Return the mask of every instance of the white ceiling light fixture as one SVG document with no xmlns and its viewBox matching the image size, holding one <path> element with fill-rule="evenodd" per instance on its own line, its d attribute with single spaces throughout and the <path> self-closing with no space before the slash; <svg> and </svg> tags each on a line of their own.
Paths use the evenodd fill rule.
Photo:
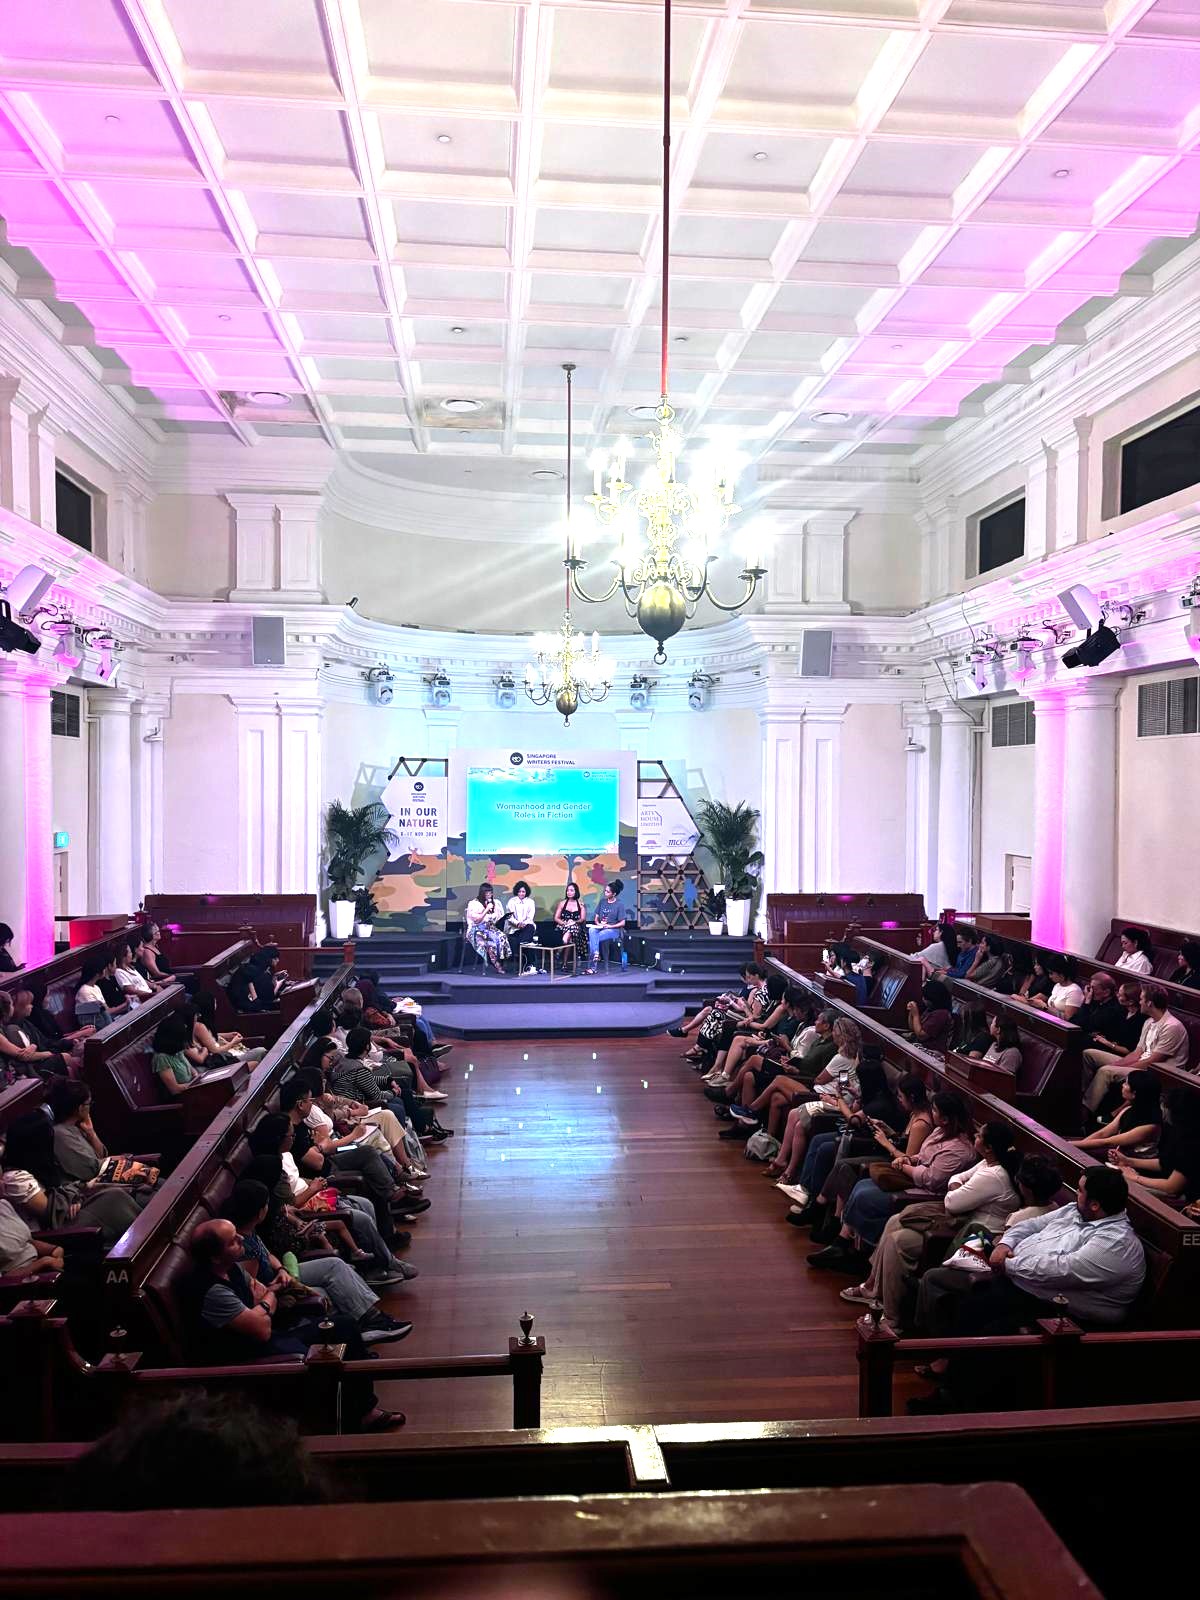
<svg viewBox="0 0 1200 1600">
<path fill-rule="evenodd" d="M 450 329 L 451 334 L 456 335 L 464 335 L 467 329 L 461 325 L 453 325 Z"/>
<path fill-rule="evenodd" d="M 270 408 L 287 404 L 289 400 L 288 395 L 281 391 L 269 390 L 256 390 L 248 393 L 245 397 L 246 403 L 252 406 L 260 408 Z"/>
<path fill-rule="evenodd" d="M 649 404 L 643 404 L 627 408 L 630 415 L 639 420 L 648 420 L 656 418 L 658 410 L 657 406 Z"/>
<path fill-rule="evenodd" d="M 1051 175 L 1057 180 L 1064 180 L 1068 178 L 1072 175 L 1072 168 L 1063 168 L 1055 169 Z"/>
<path fill-rule="evenodd" d="M 477 399 L 451 397 L 441 401 L 441 409 L 452 414 L 467 414 L 477 412 L 483 409 L 484 402 Z"/>
<path fill-rule="evenodd" d="M 564 474 L 554 469 L 544 468 L 542 469 L 536 469 L 531 472 L 531 477 L 536 480 L 542 481 L 560 480 Z"/>
<path fill-rule="evenodd" d="M 768 160 L 768 152 L 764 151 L 757 151 L 753 153 L 753 160 L 757 162 L 763 162 Z"/>
<path fill-rule="evenodd" d="M 812 420 L 817 423 L 841 423 L 849 420 L 850 413 L 842 411 L 823 411 L 813 415 Z"/>
<path fill-rule="evenodd" d="M 453 142 L 451 134 L 442 132 L 436 135 L 436 142 L 442 145 L 448 145 Z"/>
<path fill-rule="evenodd" d="M 655 459 L 637 489 L 625 479 L 625 446 L 620 442 L 609 464 L 606 490 L 604 467 L 596 467 L 592 494 L 588 499 L 600 527 L 616 535 L 615 575 L 606 591 L 591 595 L 580 584 L 580 574 L 587 564 L 569 541 L 566 563 L 570 590 L 587 603 L 603 603 L 620 592 L 628 613 L 656 644 L 655 662 L 666 661 L 665 643 L 693 616 L 700 601 L 707 598 L 721 612 L 737 612 L 753 597 L 765 572 L 760 556 L 748 555 L 741 572 L 742 594 L 730 604 L 717 599 L 710 585 L 710 568 L 719 553 L 711 548 L 740 508 L 733 502 L 737 470 L 734 462 L 704 465 L 687 485 L 677 480 L 677 462 L 683 442 L 669 398 L 669 352 L 672 0 L 664 0 L 660 327 L 660 399 L 653 412 L 657 425 L 649 437 Z M 647 408 L 638 407 L 631 414 L 644 416 Z"/>
</svg>

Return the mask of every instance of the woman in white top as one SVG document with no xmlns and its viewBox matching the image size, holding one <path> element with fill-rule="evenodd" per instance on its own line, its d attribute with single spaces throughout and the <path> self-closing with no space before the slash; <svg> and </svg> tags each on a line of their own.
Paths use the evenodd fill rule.
<svg viewBox="0 0 1200 1600">
<path fill-rule="evenodd" d="M 497 972 L 503 972 L 502 962 L 510 957 L 511 949 L 508 937 L 497 924 L 501 916 L 501 909 L 494 896 L 491 884 L 485 883 L 480 885 L 477 895 L 467 906 L 465 924 L 465 936 L 469 945 L 489 962 Z"/>
<path fill-rule="evenodd" d="M 1045 997 L 1039 995 L 1031 996 L 1031 1003 L 1043 1009 L 1047 1009 L 1065 1021 L 1070 1021 L 1084 1001 L 1083 990 L 1077 981 L 1075 963 L 1070 956 L 1054 955 L 1046 960 L 1047 973 L 1052 983 L 1050 994 Z"/>
<path fill-rule="evenodd" d="M 1122 930 L 1120 937 L 1121 954 L 1116 958 L 1115 965 L 1139 976 L 1147 976 L 1153 974 L 1153 949 L 1146 930 L 1131 926 Z"/>
<path fill-rule="evenodd" d="M 117 983 L 122 993 L 132 1006 L 136 1006 L 154 995 L 156 988 L 135 966 L 131 947 L 127 944 L 120 949 L 114 974 Z"/>
<path fill-rule="evenodd" d="M 976 1132 L 974 1143 L 979 1162 L 951 1176 L 943 1199 L 919 1202 L 893 1214 L 886 1223 L 872 1259 L 870 1275 L 862 1284 L 841 1291 L 841 1298 L 852 1303 L 882 1303 L 885 1317 L 897 1330 L 911 1323 L 910 1294 L 916 1280 L 925 1240 L 930 1233 L 946 1233 L 956 1224 L 960 1233 L 968 1226 L 980 1226 L 995 1234 L 1004 1229 L 1009 1214 L 1020 1202 L 1014 1179 L 1020 1161 L 1008 1124 L 990 1121 Z"/>
<path fill-rule="evenodd" d="M 506 917 L 503 930 L 519 956 L 521 946 L 537 939 L 536 921 L 537 909 L 529 885 L 525 880 L 518 880 L 513 888 L 513 893 L 505 907 Z"/>
</svg>

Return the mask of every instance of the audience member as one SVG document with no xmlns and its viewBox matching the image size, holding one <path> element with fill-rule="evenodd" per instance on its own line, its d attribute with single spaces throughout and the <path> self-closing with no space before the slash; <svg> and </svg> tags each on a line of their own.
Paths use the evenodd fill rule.
<svg viewBox="0 0 1200 1600">
<path fill-rule="evenodd" d="M 33 1229 L 51 1231 L 73 1225 L 99 1228 L 106 1247 L 114 1245 L 139 1213 L 135 1197 L 126 1189 L 99 1183 L 97 1178 L 84 1182 L 67 1178 L 56 1161 L 52 1124 L 45 1111 L 41 1110 L 16 1118 L 7 1130 L 0 1184 L 0 1197 L 6 1198 Z"/>
<path fill-rule="evenodd" d="M 1089 1112 L 1098 1115 L 1108 1095 L 1118 1081 L 1134 1069 L 1160 1065 L 1182 1069 L 1187 1067 L 1190 1048 L 1190 1040 L 1186 1027 L 1168 1011 L 1168 995 L 1160 984 L 1143 984 L 1140 993 L 1141 1011 L 1145 1019 L 1137 1045 L 1124 1056 L 1102 1050 L 1084 1051 L 1085 1076 L 1088 1069 L 1095 1071 L 1084 1093 L 1084 1105 Z"/>
<path fill-rule="evenodd" d="M 928 979 L 923 986 L 919 1002 L 909 1001 L 907 1007 L 908 1027 L 913 1039 L 932 1050 L 945 1050 L 953 1023 L 953 1003 L 950 991 L 946 984 L 937 979 Z"/>
<path fill-rule="evenodd" d="M 1196 1092 L 1172 1087 L 1163 1097 L 1163 1116 L 1157 1152 L 1150 1155 L 1140 1155 L 1122 1148 L 1114 1148 L 1109 1159 L 1124 1175 L 1136 1192 L 1146 1190 L 1171 1205 L 1182 1207 L 1200 1198 L 1200 1106 Z"/>
<path fill-rule="evenodd" d="M 994 1067 L 999 1071 L 1015 1077 L 1019 1074 L 1022 1063 L 1021 1035 L 1017 1024 L 995 1013 L 988 1019 L 988 1032 L 990 1041 L 982 1056 L 983 1063 Z"/>
<path fill-rule="evenodd" d="M 0 1083 L 20 1077 L 40 1077 L 46 1081 L 69 1073 L 69 1063 L 62 1053 L 47 1046 L 29 1017 L 32 1006 L 32 993 L 28 990 L 0 991 Z"/>
<path fill-rule="evenodd" d="M 1147 932 L 1140 928 L 1131 926 L 1123 929 L 1119 939 L 1121 951 L 1113 965 L 1123 968 L 1140 977 L 1150 976 L 1153 972 L 1154 952 Z"/>
<path fill-rule="evenodd" d="M 200 993 L 193 998 L 184 1011 L 192 1020 L 191 1044 L 194 1051 L 203 1051 L 209 1068 L 239 1061 L 248 1064 L 256 1064 L 266 1054 L 264 1046 L 247 1047 L 244 1037 L 239 1031 L 219 1032 L 215 1030 L 216 1010 L 216 997 L 209 993 Z"/>
<path fill-rule="evenodd" d="M 15 937 L 14 930 L 6 923 L 0 922 L 0 973 L 11 973 L 21 970 L 25 963 L 16 963 L 11 951 L 11 945 Z"/>
<path fill-rule="evenodd" d="M 1089 1151 L 1107 1151 L 1120 1149 L 1133 1156 L 1151 1156 L 1157 1151 L 1162 1123 L 1161 1093 L 1158 1080 L 1150 1070 L 1136 1069 L 1124 1076 L 1120 1086 L 1120 1107 L 1109 1122 L 1086 1137 L 1073 1141 L 1078 1148 Z"/>
<path fill-rule="evenodd" d="M 1083 988 L 1078 984 L 1076 966 L 1072 957 L 1056 954 L 1045 958 L 1045 971 L 1051 983 L 1049 994 L 1031 991 L 1028 997 L 1031 1003 L 1039 1008 L 1048 1010 L 1064 1021 L 1072 1021 L 1084 1001 Z"/>
<path fill-rule="evenodd" d="M 82 964 L 79 984 L 76 990 L 74 1006 L 76 1019 L 80 1023 L 93 1025 L 97 1030 L 105 1027 L 112 1019 L 113 1012 L 101 986 L 101 981 L 107 974 L 109 963 L 99 958 L 90 958 Z M 129 1002 L 124 1002 L 118 1010 L 127 1008 Z"/>
<path fill-rule="evenodd" d="M 192 1043 L 192 1030 L 190 1021 L 181 1010 L 166 1017 L 160 1022 L 153 1035 L 151 1067 L 169 1096 L 176 1097 L 186 1092 L 200 1082 L 202 1073 L 192 1060 L 191 1055 L 198 1053 Z"/>
<path fill-rule="evenodd" d="M 1106 1166 L 1094 1166 L 1081 1174 L 1074 1201 L 1046 1214 L 1010 1226 L 990 1255 L 991 1274 L 956 1302 L 957 1315 L 951 1332 L 956 1336 L 1013 1334 L 1025 1323 L 1064 1313 L 1086 1328 L 1120 1324 L 1139 1295 L 1146 1274 L 1144 1249 L 1125 1211 L 1129 1188 L 1122 1173 Z M 933 1395 L 908 1402 L 913 1413 L 976 1408 L 987 1393 L 991 1377 L 980 1362 L 969 1358 L 950 1362 L 941 1387 Z"/>
<path fill-rule="evenodd" d="M 955 924 L 951 922 L 942 922 L 937 925 L 936 937 L 931 943 L 915 952 L 915 957 L 921 964 L 925 976 L 943 977 L 957 959 L 958 953 Z"/>
<path fill-rule="evenodd" d="M 964 974 L 965 979 L 986 987 L 992 987 L 1006 969 L 1006 945 L 998 935 L 989 932 L 983 935 L 978 945 L 971 965 Z"/>
<path fill-rule="evenodd" d="M 1084 1048 L 1095 1048 L 1097 1034 L 1109 1037 L 1121 1026 L 1125 1013 L 1117 997 L 1116 980 L 1105 972 L 1095 972 L 1084 986 L 1084 1001 L 1072 1020 L 1086 1037 Z"/>
<path fill-rule="evenodd" d="M 191 1233 L 191 1250 L 198 1274 L 193 1291 L 198 1310 L 193 1330 L 198 1354 L 222 1365 L 295 1354 L 303 1355 L 310 1345 L 344 1344 L 346 1361 L 361 1361 L 368 1354 L 356 1322 L 338 1315 L 294 1323 L 281 1331 L 274 1326 L 278 1308 L 277 1295 L 248 1276 L 243 1267 L 245 1251 L 233 1222 L 222 1219 L 200 1223 Z M 368 1378 L 346 1373 L 341 1386 L 343 1413 L 352 1426 L 363 1432 L 380 1432 L 403 1424 L 405 1416 L 382 1409 Z"/>
<path fill-rule="evenodd" d="M 9 1200 L 0 1198 L 0 1275 L 19 1278 L 34 1278 L 62 1271 L 65 1265 L 63 1246 L 35 1238 L 25 1217 L 17 1211 Z"/>
<path fill-rule="evenodd" d="M 1200 989 L 1200 941 L 1185 938 L 1181 943 L 1178 964 L 1170 976 L 1170 981 L 1188 988 Z"/>
<path fill-rule="evenodd" d="M 58 1169 L 68 1179 L 88 1184 L 119 1181 L 140 1207 L 150 1198 L 157 1180 L 157 1168 L 131 1157 L 112 1159 L 93 1126 L 91 1112 L 91 1089 L 81 1080 L 60 1079 L 49 1088 L 49 1105 L 53 1118 L 53 1152 Z"/>
</svg>

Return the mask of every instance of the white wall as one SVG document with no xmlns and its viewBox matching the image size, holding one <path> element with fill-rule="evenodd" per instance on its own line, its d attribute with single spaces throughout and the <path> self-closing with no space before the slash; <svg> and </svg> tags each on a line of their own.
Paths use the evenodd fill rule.
<svg viewBox="0 0 1200 1600">
<path fill-rule="evenodd" d="M 975 909 L 998 912 L 1005 909 L 1007 855 L 1033 857 L 1035 745 L 992 748 L 989 722 L 981 741 L 979 878 Z"/>
<path fill-rule="evenodd" d="M 171 715 L 164 723 L 164 881 L 169 891 L 193 893 L 238 891 L 238 754 L 235 712 L 225 695 L 175 695 Z"/>
<path fill-rule="evenodd" d="M 846 595 L 855 610 L 893 609 L 910 611 L 921 602 L 921 535 L 914 519 L 910 516 L 863 513 L 855 517 L 848 531 L 846 542 Z"/>
<path fill-rule="evenodd" d="M 845 892 L 905 890 L 906 808 L 906 739 L 899 705 L 858 704 L 848 707 L 842 731 L 839 835 L 840 889 Z"/>
<path fill-rule="evenodd" d="M 1150 674 L 1129 680 L 1119 699 L 1118 880 L 1113 914 L 1188 930 L 1200 929 L 1200 904 L 1195 885 L 1196 821 L 1200 805 L 1200 734 L 1137 739 L 1137 684 L 1186 675 L 1178 672 Z"/>
<path fill-rule="evenodd" d="M 225 599 L 234 583 L 235 532 L 234 514 L 228 503 L 216 494 L 169 494 L 157 496 L 147 510 L 147 584 L 159 594 L 192 598 Z"/>
<path fill-rule="evenodd" d="M 56 736 L 51 738 L 52 828 L 54 832 L 65 831 L 71 836 L 68 851 L 68 911 L 75 915 L 88 911 L 89 849 L 88 777 L 88 732 L 86 724 L 86 693 L 71 686 L 67 692 L 78 695 L 81 702 L 81 737 L 77 739 Z"/>
</svg>

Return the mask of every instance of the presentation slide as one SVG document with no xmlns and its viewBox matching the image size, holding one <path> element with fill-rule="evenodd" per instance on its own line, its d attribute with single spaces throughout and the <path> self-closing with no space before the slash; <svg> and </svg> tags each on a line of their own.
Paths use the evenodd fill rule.
<svg viewBox="0 0 1200 1600">
<path fill-rule="evenodd" d="M 620 772 L 615 768 L 589 768 L 511 762 L 503 765 L 470 764 L 466 770 L 467 850 L 470 855 L 603 853 L 617 850 L 619 838 Z"/>
</svg>

